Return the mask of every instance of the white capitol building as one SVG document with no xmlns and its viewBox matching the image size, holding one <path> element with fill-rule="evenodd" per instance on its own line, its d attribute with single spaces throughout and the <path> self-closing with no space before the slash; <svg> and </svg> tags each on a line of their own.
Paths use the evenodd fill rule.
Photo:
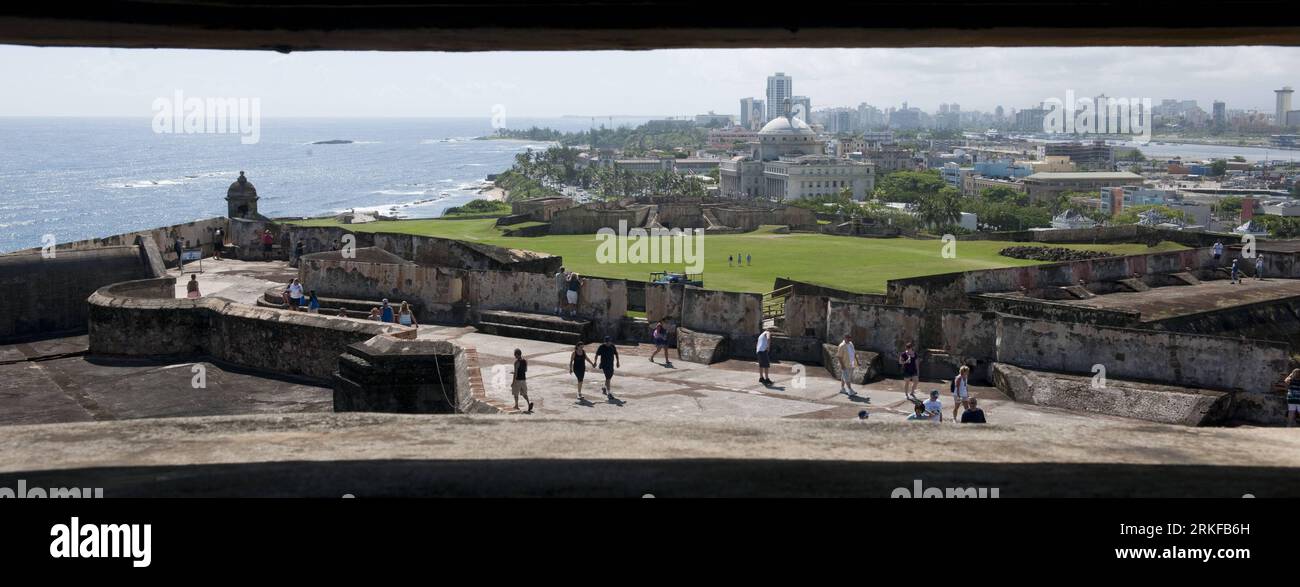
<svg viewBox="0 0 1300 587">
<path fill-rule="evenodd" d="M 791 115 L 787 104 L 786 114 L 776 117 L 765 125 L 758 134 L 758 140 L 750 142 L 751 154 L 737 156 L 720 164 L 720 191 L 724 197 L 747 197 L 780 200 L 839 193 L 849 188 L 855 200 L 865 199 L 874 189 L 874 170 L 872 164 L 833 157 L 825 154 L 825 146 L 815 131 L 799 118 Z"/>
</svg>

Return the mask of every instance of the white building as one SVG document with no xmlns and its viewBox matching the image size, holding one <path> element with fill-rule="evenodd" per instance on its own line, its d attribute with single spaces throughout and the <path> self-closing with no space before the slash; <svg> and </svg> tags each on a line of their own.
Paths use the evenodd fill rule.
<svg viewBox="0 0 1300 587">
<path fill-rule="evenodd" d="M 819 139 L 815 131 L 802 120 L 788 113 L 766 124 L 758 134 L 758 140 L 751 143 L 751 153 L 722 162 L 720 166 L 721 193 L 725 197 L 746 197 L 778 200 L 802 198 L 809 196 L 838 194 L 848 189 L 855 200 L 864 200 L 874 189 L 874 167 L 868 163 L 837 158 L 826 154 L 824 142 Z"/>
<path fill-rule="evenodd" d="M 766 101 L 767 111 L 766 120 L 770 121 L 779 117 L 784 113 L 783 106 L 793 98 L 792 87 L 792 78 L 778 71 L 776 74 L 767 78 Z"/>
<path fill-rule="evenodd" d="M 1078 212 L 1072 209 L 1066 209 L 1052 219 L 1051 224 L 1052 228 L 1057 229 L 1067 229 L 1090 228 L 1097 226 L 1097 222 Z"/>
</svg>

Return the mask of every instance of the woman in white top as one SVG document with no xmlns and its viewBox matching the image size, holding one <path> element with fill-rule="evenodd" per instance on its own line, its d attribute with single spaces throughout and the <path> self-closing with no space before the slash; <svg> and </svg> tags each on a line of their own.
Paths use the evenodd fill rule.
<svg viewBox="0 0 1300 587">
<path fill-rule="evenodd" d="M 297 278 L 294 278 L 288 288 L 290 305 L 289 309 L 298 310 L 302 304 L 303 292 L 303 287 Z"/>
<path fill-rule="evenodd" d="M 398 322 L 402 325 L 418 328 L 418 324 L 408 303 L 403 300 L 398 315 Z"/>
<path fill-rule="evenodd" d="M 953 383 L 954 404 L 953 415 L 953 422 L 959 421 L 958 417 L 959 409 L 969 407 L 969 397 L 968 382 L 970 374 L 969 366 L 963 365 Z"/>
</svg>

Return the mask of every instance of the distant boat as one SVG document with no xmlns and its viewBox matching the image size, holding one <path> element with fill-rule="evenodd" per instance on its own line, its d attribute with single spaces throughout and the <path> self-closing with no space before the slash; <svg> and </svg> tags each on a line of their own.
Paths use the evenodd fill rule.
<svg viewBox="0 0 1300 587">
<path fill-rule="evenodd" d="M 334 139 L 332 140 L 319 141 L 311 143 L 314 145 L 324 145 L 347 144 L 351 144 L 355 141 L 349 140 Z"/>
</svg>

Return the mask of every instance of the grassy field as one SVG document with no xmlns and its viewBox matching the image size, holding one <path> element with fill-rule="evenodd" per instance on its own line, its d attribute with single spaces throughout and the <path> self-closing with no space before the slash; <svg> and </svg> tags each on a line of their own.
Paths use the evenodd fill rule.
<svg viewBox="0 0 1300 587">
<path fill-rule="evenodd" d="M 771 226 L 745 234 L 705 236 L 704 243 L 704 279 L 706 288 L 732 291 L 769 292 L 778 276 L 864 293 L 884 293 L 886 280 L 975 269 L 1030 265 L 1038 262 L 1001 257 L 996 252 L 1015 243 L 984 241 L 961 241 L 956 244 L 956 258 L 946 259 L 941 256 L 941 240 L 879 239 L 811 234 L 776 234 Z M 597 239 L 595 235 L 561 235 L 541 237 L 504 237 L 491 219 L 453 220 L 434 219 L 381 222 L 346 226 L 351 230 L 429 235 L 562 255 L 566 268 L 589 276 L 647 280 L 651 271 L 682 271 L 682 265 L 660 264 L 602 264 L 596 260 Z M 1098 245 L 1063 245 L 1069 248 L 1109 251 L 1121 255 L 1181 249 L 1181 245 L 1166 242 L 1152 248 L 1139 244 Z M 728 267 L 728 255 L 752 255 L 753 266 Z M 332 218 L 297 222 L 309 226 L 337 226 Z"/>
</svg>

